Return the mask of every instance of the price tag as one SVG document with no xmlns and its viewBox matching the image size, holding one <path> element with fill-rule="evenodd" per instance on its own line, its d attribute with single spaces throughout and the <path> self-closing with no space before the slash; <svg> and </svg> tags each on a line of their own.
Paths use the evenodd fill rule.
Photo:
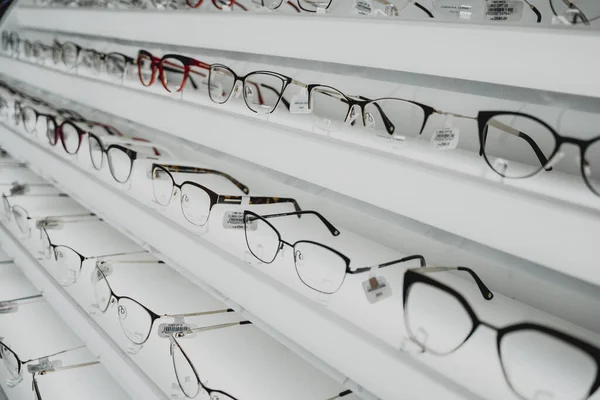
<svg viewBox="0 0 600 400">
<path fill-rule="evenodd" d="M 223 222 L 223 228 L 228 229 L 245 229 L 244 218 L 244 211 L 228 211 L 224 213 Z M 249 221 L 246 228 L 249 230 L 256 230 L 257 228 L 256 221 Z"/>
<path fill-rule="evenodd" d="M 523 2 L 520 0 L 488 0 L 486 4 L 485 13 L 485 20 L 492 21 L 520 21 L 523 13 Z"/>
<path fill-rule="evenodd" d="M 373 13 L 373 0 L 355 0 L 354 9 L 357 14 L 362 15 L 372 15 Z"/>
<path fill-rule="evenodd" d="M 379 276 L 374 276 L 363 282 L 362 285 L 366 296 L 368 300 L 371 304 L 381 301 L 391 296 L 392 294 L 391 288 L 385 277 Z"/>
<path fill-rule="evenodd" d="M 27 367 L 28 372 L 33 373 L 44 371 L 52 371 L 58 368 L 62 368 L 62 360 L 49 361 L 48 357 L 43 357 L 45 358 L 40 359 L 37 364 L 28 364 Z"/>
<path fill-rule="evenodd" d="M 432 146 L 437 150 L 449 150 L 454 149 L 457 147 L 459 140 L 459 128 L 452 128 L 444 127 L 436 130 L 433 135 L 431 141 Z"/>
<path fill-rule="evenodd" d="M 470 19 L 474 11 L 475 11 L 479 8 L 479 4 L 477 0 L 436 0 L 433 4 L 436 11 L 440 13 L 445 15 L 462 19 Z"/>
<path fill-rule="evenodd" d="M 308 92 L 304 87 L 299 93 L 292 96 L 290 104 L 290 113 L 295 114 L 310 114 L 312 111 L 309 106 L 308 96 Z"/>
<path fill-rule="evenodd" d="M 162 338 L 167 338 L 172 335 L 176 335 L 178 333 L 184 333 L 185 335 L 180 337 L 193 337 L 193 331 L 196 327 L 195 325 L 184 323 L 164 323 L 159 325 L 158 332 L 158 336 Z"/>
<path fill-rule="evenodd" d="M 18 303 L 14 302 L 7 301 L 3 302 L 0 302 L 0 314 L 5 314 L 14 313 L 18 312 L 19 306 L 18 308 Z"/>
</svg>

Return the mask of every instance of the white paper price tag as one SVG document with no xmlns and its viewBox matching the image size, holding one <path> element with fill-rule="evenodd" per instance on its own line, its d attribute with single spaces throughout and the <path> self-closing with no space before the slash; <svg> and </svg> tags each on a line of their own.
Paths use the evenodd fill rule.
<svg viewBox="0 0 600 400">
<path fill-rule="evenodd" d="M 295 114 L 310 114 L 312 111 L 309 106 L 308 96 L 308 92 L 305 88 L 301 92 L 292 96 L 290 103 L 290 113 Z"/>
<path fill-rule="evenodd" d="M 366 281 L 363 282 L 362 285 L 366 296 L 368 300 L 372 304 L 383 300 L 391 296 L 392 294 L 391 288 L 385 277 L 378 276 L 376 277 L 371 277 Z"/>
<path fill-rule="evenodd" d="M 523 2 L 520 0 L 488 0 L 486 4 L 485 13 L 485 20 L 492 21 L 520 21 L 523 13 Z"/>
<path fill-rule="evenodd" d="M 354 9 L 355 12 L 360 15 L 372 15 L 373 13 L 373 0 L 355 0 Z"/>
<path fill-rule="evenodd" d="M 244 218 L 244 211 L 228 211 L 224 213 L 223 222 L 223 228 L 228 229 L 245 229 Z M 249 221 L 246 225 L 246 229 L 251 230 L 256 230 L 257 228 L 256 221 Z"/>
<path fill-rule="evenodd" d="M 441 128 L 436 130 L 433 135 L 431 141 L 432 146 L 437 150 L 449 150 L 454 149 L 457 147 L 459 140 L 459 128 L 449 128 Z"/>
</svg>

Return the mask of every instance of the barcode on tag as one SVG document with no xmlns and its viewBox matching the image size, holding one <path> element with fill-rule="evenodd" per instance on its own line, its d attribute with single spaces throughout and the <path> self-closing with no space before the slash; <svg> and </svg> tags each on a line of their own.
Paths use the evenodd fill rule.
<svg viewBox="0 0 600 400">
<path fill-rule="evenodd" d="M 244 211 L 228 211 L 224 213 L 223 220 L 223 228 L 228 229 L 245 229 L 244 218 Z M 250 221 L 246 225 L 246 229 L 251 230 L 256 230 L 257 226 L 256 225 L 256 221 Z"/>
<path fill-rule="evenodd" d="M 448 150 L 456 148 L 458 144 L 459 138 L 459 128 L 442 128 L 436 130 L 432 136 L 431 143 L 434 148 L 438 150 Z"/>
<path fill-rule="evenodd" d="M 523 8 L 523 4 L 521 0 L 488 0 L 485 12 L 485 19 L 489 21 L 520 21 L 522 16 Z"/>
<path fill-rule="evenodd" d="M 355 0 L 354 10 L 360 15 L 371 15 L 373 12 L 373 4 L 372 0 Z"/>
</svg>

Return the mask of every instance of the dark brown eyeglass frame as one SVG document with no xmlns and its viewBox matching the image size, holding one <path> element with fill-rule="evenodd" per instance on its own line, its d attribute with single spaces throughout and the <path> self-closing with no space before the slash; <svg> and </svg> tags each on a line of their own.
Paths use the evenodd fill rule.
<svg viewBox="0 0 600 400">
<path fill-rule="evenodd" d="M 600 386 L 600 349 L 588 343 L 549 327 L 533 323 L 522 323 L 506 326 L 501 328 L 493 325 L 480 319 L 466 300 L 459 292 L 448 286 L 424 274 L 420 273 L 416 270 L 409 269 L 405 272 L 403 288 L 403 306 L 406 322 L 406 306 L 411 286 L 417 283 L 421 283 L 432 286 L 452 296 L 458 301 L 468 314 L 471 320 L 472 326 L 470 332 L 461 344 L 453 350 L 446 354 L 450 354 L 461 348 L 472 336 L 480 326 L 485 326 L 497 332 L 496 345 L 500 362 L 505 379 L 511 390 L 520 397 L 520 395 L 512 386 L 509 380 L 502 360 L 501 349 L 501 344 L 504 337 L 508 334 L 519 331 L 528 330 L 540 332 L 567 343 L 579 349 L 587 354 L 596 361 L 596 377 L 586 399 L 590 397 L 597 391 Z M 413 340 L 418 342 L 415 336 L 410 330 L 409 324 L 405 324 L 407 331 Z M 477 277 L 476 282 L 480 281 L 476 274 L 470 273 L 474 278 Z M 437 354 L 428 350 L 430 353 L 442 356 L 445 354 Z"/>
<path fill-rule="evenodd" d="M 553 168 L 546 168 L 559 151 L 562 145 L 566 143 L 572 144 L 578 147 L 580 151 L 580 173 L 586 185 L 595 195 L 600 196 L 600 192 L 590 183 L 585 172 L 585 157 L 587 149 L 592 145 L 600 141 L 600 135 L 590 139 L 586 140 L 561 135 L 545 122 L 538 118 L 529 114 L 519 112 L 505 111 L 480 111 L 477 117 L 480 147 L 479 155 L 483 157 L 490 168 L 496 173 L 504 178 L 511 179 L 523 179 L 531 177 L 535 175 L 544 169 L 549 171 Z M 540 166 L 535 172 L 522 177 L 513 178 L 505 175 L 495 170 L 492 160 L 489 159 L 485 151 L 487 135 L 488 122 L 494 117 L 503 115 L 516 116 L 530 119 L 544 126 L 553 136 L 556 145 L 550 155 L 546 157 L 533 138 L 523 132 L 519 132 L 518 136 L 531 146 L 537 157 L 540 162 Z"/>
<path fill-rule="evenodd" d="M 215 205 L 220 204 L 238 205 L 243 203 L 242 202 L 245 197 L 250 205 L 259 205 L 274 204 L 291 203 L 296 211 L 302 211 L 297 201 L 292 198 L 269 197 L 259 196 L 243 196 L 221 195 L 204 186 L 192 181 L 185 181 L 180 184 L 177 183 L 171 173 L 165 168 L 158 164 L 153 164 L 152 171 L 152 176 L 154 176 L 156 170 L 159 169 L 171 178 L 173 189 L 177 188 L 181 193 L 185 185 L 193 186 L 202 190 L 208 195 L 210 199 L 209 211 L 205 224 L 196 224 L 188 219 L 183 210 L 183 195 L 181 202 L 182 212 L 188 221 L 193 224 L 199 226 L 203 226 L 208 223 L 212 209 Z"/>
</svg>

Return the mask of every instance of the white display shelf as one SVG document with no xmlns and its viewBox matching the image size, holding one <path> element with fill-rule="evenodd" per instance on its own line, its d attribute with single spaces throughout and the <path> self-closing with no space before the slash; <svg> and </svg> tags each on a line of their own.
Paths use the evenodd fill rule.
<svg viewBox="0 0 600 400">
<path fill-rule="evenodd" d="M 408 397 L 415 399 L 443 398 L 448 399 L 473 399 L 478 398 L 466 389 L 403 353 L 392 349 L 374 337 L 357 329 L 354 325 L 284 287 L 225 251 L 192 235 L 185 229 L 168 219 L 141 205 L 136 201 L 90 174 L 77 169 L 69 162 L 7 128 L 0 127 L 0 144 L 13 156 L 29 163 L 33 170 L 60 186 L 64 191 L 87 206 L 120 231 L 142 243 L 156 254 L 166 254 L 169 264 L 185 269 L 186 275 L 194 276 L 244 308 L 250 314 L 271 327 L 270 334 L 279 339 L 274 333 L 296 345 L 296 352 L 303 351 L 309 360 L 316 357 L 329 368 L 349 379 L 347 386 L 364 389 L 383 399 L 398 399 Z M 378 365 L 378 373 L 374 374 L 364 365 Z M 278 307 L 273 307 L 273 298 L 277 299 Z M 133 225 L 122 221 L 137 221 Z"/>
<path fill-rule="evenodd" d="M 168 398 L 135 364 L 126 353 L 119 349 L 109 336 L 101 330 L 93 320 L 52 277 L 9 231 L 4 226 L 0 226 L 0 242 L 4 251 L 13 258 L 15 262 L 22 270 L 25 275 L 39 291 L 43 292 L 45 299 L 68 326 L 72 329 L 94 354 L 98 355 L 104 366 L 114 379 L 132 399 L 164 400 Z"/>
<path fill-rule="evenodd" d="M 412 21 L 393 19 L 324 17 L 316 15 L 293 16 L 260 14 L 210 13 L 185 10 L 180 12 L 150 11 L 119 11 L 20 7 L 14 10 L 20 27 L 103 37 L 113 39 L 147 42 L 249 53 L 400 71 L 437 76 L 588 96 L 600 97 L 600 78 L 596 72 L 600 63 L 600 54 L 588 50 L 600 47 L 600 37 L 595 31 L 554 27 L 512 27 L 433 21 Z M 224 26 L 235 26 L 235 30 L 222 34 Z"/>
<path fill-rule="evenodd" d="M 60 72 L 11 58 L 0 57 L 3 72 L 12 77 L 96 109 L 131 120 L 283 173 L 365 202 L 492 248 L 595 284 L 600 284 L 600 275 L 591 261 L 597 257 L 595 238 L 600 236 L 600 212 L 591 204 L 598 200 L 590 193 L 576 194 L 576 203 L 531 192 L 482 177 L 453 171 L 356 147 L 324 137 L 320 138 L 301 131 L 266 123 L 259 119 L 250 119 L 152 94 L 145 92 Z M 479 223 L 465 223 L 464 217 L 456 217 L 463 210 L 469 210 L 469 219 Z M 553 186 L 558 191 L 561 181 L 557 180 Z M 569 243 L 569 251 L 563 251 L 565 243 Z M 162 110 L 153 114 L 147 110 Z M 200 125 L 202 129 L 189 128 Z"/>
</svg>

